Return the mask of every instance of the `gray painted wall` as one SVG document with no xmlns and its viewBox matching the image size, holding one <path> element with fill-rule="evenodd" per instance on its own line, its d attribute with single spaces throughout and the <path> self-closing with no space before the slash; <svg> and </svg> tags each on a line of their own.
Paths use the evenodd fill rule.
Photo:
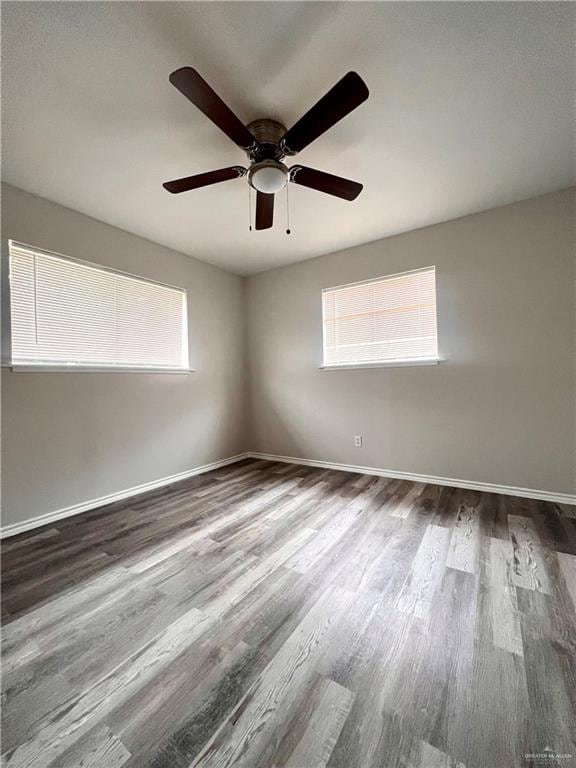
<svg viewBox="0 0 576 768">
<path fill-rule="evenodd" d="M 566 493 L 574 492 L 575 448 L 575 355 L 573 190 L 545 196 L 335 253 L 249 278 L 247 292 L 250 396 L 252 416 L 251 449 L 269 453 Z M 447 361 L 437 366 L 343 371 L 322 371 L 321 289 L 433 264 L 437 266 L 437 297 L 440 353 Z M 363 434 L 363 448 L 353 448 L 354 434 Z"/>
<path fill-rule="evenodd" d="M 4 184 L 2 188 L 2 247 L 4 268 L 9 238 L 186 288 L 188 292 L 190 361 L 196 372 L 186 375 L 123 373 L 47 373 L 2 371 L 2 412 L 3 526 L 190 469 L 246 450 L 243 302 L 243 283 L 238 277 Z M 3 313 L 7 311 L 7 280 L 3 280 Z M 3 322 L 4 336 L 9 332 L 8 324 Z"/>
</svg>

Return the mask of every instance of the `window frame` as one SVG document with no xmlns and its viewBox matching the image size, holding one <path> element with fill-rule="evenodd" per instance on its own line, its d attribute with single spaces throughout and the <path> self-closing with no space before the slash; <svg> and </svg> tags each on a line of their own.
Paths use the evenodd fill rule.
<svg viewBox="0 0 576 768">
<path fill-rule="evenodd" d="M 433 269 L 434 273 L 435 288 L 436 284 L 437 269 L 435 264 L 427 266 L 353 282 L 342 284 L 321 289 L 321 315 L 322 337 L 322 364 L 318 367 L 324 371 L 334 371 L 404 367 L 433 366 L 445 361 L 438 353 L 435 357 L 403 358 L 370 362 L 338 363 L 326 364 L 326 346 L 324 304 L 324 294 L 329 292 L 383 281 L 410 274 L 427 271 Z M 436 302 L 435 311 L 435 321 L 436 339 L 438 345 L 438 315 Z"/>
<path fill-rule="evenodd" d="M 109 374 L 120 373 L 161 374 L 178 375 L 193 373 L 194 369 L 190 367 L 190 360 L 188 320 L 188 293 L 187 289 L 120 269 L 101 264 L 32 245 L 12 238 L 8 238 L 7 270 L 8 284 L 8 309 L 7 316 L 9 331 L 8 337 L 9 351 L 3 365 L 15 373 L 37 372 L 58 373 L 100 373 Z M 12 343 L 13 338 L 12 327 L 12 293 L 11 254 L 12 246 L 48 256 L 53 257 L 102 271 L 175 290 L 183 294 L 184 300 L 182 333 L 185 344 L 185 352 L 184 356 L 187 361 L 187 366 L 177 367 L 119 365 L 115 366 L 75 363 L 60 363 L 14 362 Z"/>
</svg>

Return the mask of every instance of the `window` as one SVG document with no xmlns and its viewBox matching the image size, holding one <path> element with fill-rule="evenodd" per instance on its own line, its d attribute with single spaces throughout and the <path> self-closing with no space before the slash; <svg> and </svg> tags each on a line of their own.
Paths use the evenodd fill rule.
<svg viewBox="0 0 576 768">
<path fill-rule="evenodd" d="M 94 369 L 188 370 L 186 291 L 160 284 L 91 264 L 10 242 L 10 276 L 12 364 L 18 366 L 72 367 Z"/>
<path fill-rule="evenodd" d="M 323 327 L 324 367 L 341 367 L 438 362 L 436 317 L 435 266 L 372 280 L 323 290 Z"/>
</svg>

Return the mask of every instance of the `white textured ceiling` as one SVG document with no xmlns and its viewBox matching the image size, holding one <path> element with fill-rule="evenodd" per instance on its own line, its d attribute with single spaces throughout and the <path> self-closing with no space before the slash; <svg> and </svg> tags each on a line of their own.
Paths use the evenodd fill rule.
<svg viewBox="0 0 576 768">
<path fill-rule="evenodd" d="M 3 120 L 3 176 L 7 182 L 131 232 L 243 275 L 566 187 L 574 183 L 574 3 L 456 2 L 439 3 L 187 2 L 5 2 L 2 8 Z M 243 162 L 245 156 L 167 81 L 171 71 L 186 64 L 197 68 L 244 122 L 267 115 L 290 125 L 348 70 L 356 70 L 370 86 L 370 99 L 298 156 L 301 163 L 363 182 L 365 189 L 357 201 L 350 203 L 290 184 L 292 236 L 285 235 L 285 199 L 277 200 L 275 229 L 248 233 L 248 193 L 245 179 L 173 196 L 162 189 L 162 181 Z"/>
</svg>

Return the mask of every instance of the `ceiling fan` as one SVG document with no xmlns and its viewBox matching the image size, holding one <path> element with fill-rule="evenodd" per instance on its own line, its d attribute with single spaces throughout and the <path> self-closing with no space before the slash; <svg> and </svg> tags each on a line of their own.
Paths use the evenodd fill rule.
<svg viewBox="0 0 576 768">
<path fill-rule="evenodd" d="M 282 162 L 284 158 L 298 153 L 366 100 L 369 94 L 367 86 L 357 73 L 349 72 L 324 95 L 315 105 L 288 130 L 278 121 L 266 118 L 255 120 L 245 126 L 195 69 L 185 66 L 173 72 L 169 78 L 170 82 L 247 154 L 250 164 L 248 168 L 237 165 L 166 182 L 163 188 L 172 193 L 179 193 L 247 175 L 249 185 L 257 191 L 255 229 L 262 230 L 273 226 L 274 194 L 279 192 L 290 182 L 326 193 L 350 201 L 356 199 L 363 187 L 359 183 L 298 164 L 289 168 Z"/>
</svg>

